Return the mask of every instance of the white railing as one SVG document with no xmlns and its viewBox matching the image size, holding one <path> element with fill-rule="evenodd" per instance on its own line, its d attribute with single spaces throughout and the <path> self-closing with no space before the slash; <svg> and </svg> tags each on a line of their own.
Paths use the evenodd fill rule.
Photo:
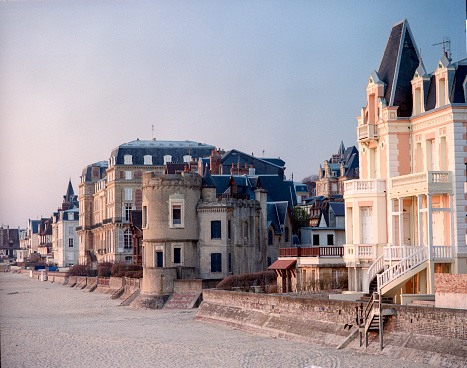
<svg viewBox="0 0 467 368">
<path fill-rule="evenodd" d="M 368 276 L 368 282 L 370 283 L 373 278 L 381 271 L 385 268 L 384 260 L 385 258 L 384 254 L 383 254 L 371 265 L 367 272 Z"/>
<path fill-rule="evenodd" d="M 377 254 L 376 250 L 377 244 L 344 244 L 344 259 L 365 260 L 374 260 Z"/>
<path fill-rule="evenodd" d="M 427 171 L 429 172 L 424 172 L 406 175 L 401 176 L 390 179 L 390 184 L 391 188 L 396 188 L 408 185 L 423 184 L 452 184 L 451 171 Z"/>
<path fill-rule="evenodd" d="M 433 246 L 433 257 L 435 260 L 444 259 L 452 259 L 452 246 L 450 245 L 446 246 Z"/>
<path fill-rule="evenodd" d="M 428 246 L 422 246 L 418 251 L 403 259 L 402 260 L 386 270 L 381 274 L 377 275 L 378 281 L 378 291 L 380 292 L 382 288 L 386 285 L 409 271 L 415 267 L 428 260 L 429 255 L 429 251 Z"/>
<path fill-rule="evenodd" d="M 383 193 L 386 189 L 386 183 L 385 179 L 360 179 L 358 180 L 344 181 L 344 188 L 345 194 L 358 193 Z"/>
<path fill-rule="evenodd" d="M 419 250 L 420 250 L 420 246 L 406 246 L 408 245 L 401 246 L 397 246 L 388 244 L 384 246 L 383 252 L 385 259 L 386 260 L 391 261 L 389 260 L 394 260 L 398 261 L 403 259 L 409 256 Z"/>
</svg>

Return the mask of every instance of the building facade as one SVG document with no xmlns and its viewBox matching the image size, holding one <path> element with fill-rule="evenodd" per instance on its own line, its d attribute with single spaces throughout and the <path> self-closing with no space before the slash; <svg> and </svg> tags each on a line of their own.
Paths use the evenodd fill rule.
<svg viewBox="0 0 467 368">
<path fill-rule="evenodd" d="M 80 221 L 78 228 L 80 256 L 78 261 L 82 264 L 101 262 L 133 262 L 133 242 L 130 224 L 130 214 L 132 210 L 141 210 L 142 197 L 141 180 L 143 172 L 149 171 L 165 173 L 167 163 L 185 163 L 190 166 L 193 161 L 209 156 L 215 147 L 207 144 L 189 141 L 152 141 L 136 140 L 120 145 L 112 151 L 108 162 L 99 162 L 84 168 L 79 187 Z"/>
<path fill-rule="evenodd" d="M 467 60 L 452 63 L 446 54 L 442 55 L 434 72 L 428 74 L 421 60 L 407 20 L 393 25 L 379 69 L 370 74 L 367 85 L 367 103 L 358 119 L 357 136 L 360 161 L 360 179 L 345 182 L 346 240 L 344 256 L 349 272 L 349 289 L 357 291 L 371 291 L 371 281 L 382 294 L 400 302 L 402 294 L 434 294 L 434 273 L 467 273 L 466 220 L 466 199 L 464 185 L 466 178 L 466 112 L 465 87 L 467 71 Z"/>
</svg>

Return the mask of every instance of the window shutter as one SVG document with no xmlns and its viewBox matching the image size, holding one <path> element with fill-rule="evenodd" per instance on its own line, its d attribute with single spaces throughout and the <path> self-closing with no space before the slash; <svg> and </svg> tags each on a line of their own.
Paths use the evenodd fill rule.
<svg viewBox="0 0 467 368">
<path fill-rule="evenodd" d="M 124 232 L 120 229 L 118 229 L 118 252 L 120 253 L 124 251 Z"/>
</svg>

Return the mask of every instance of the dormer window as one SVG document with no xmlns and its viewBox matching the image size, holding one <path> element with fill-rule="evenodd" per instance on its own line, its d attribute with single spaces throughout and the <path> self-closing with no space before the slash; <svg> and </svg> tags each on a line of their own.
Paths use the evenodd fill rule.
<svg viewBox="0 0 467 368">
<path fill-rule="evenodd" d="M 74 215 L 71 211 L 71 213 L 68 213 L 68 220 L 72 221 L 73 219 L 74 221 Z"/>
<path fill-rule="evenodd" d="M 414 100 L 413 109 L 413 115 L 417 115 L 421 113 L 422 111 L 422 103 L 421 92 L 421 88 L 416 88 L 414 91 L 413 102 Z"/>
<path fill-rule="evenodd" d="M 124 155 L 124 164 L 127 165 L 131 165 L 133 164 L 132 159 L 132 155 Z"/>
<path fill-rule="evenodd" d="M 183 161 L 184 163 L 188 163 L 192 161 L 192 159 L 191 155 L 184 155 L 183 157 Z"/>
<path fill-rule="evenodd" d="M 172 156 L 170 155 L 166 155 L 163 157 L 164 161 L 164 165 L 168 163 L 171 163 L 172 161 Z"/>
<path fill-rule="evenodd" d="M 152 156 L 150 155 L 145 155 L 144 158 L 144 165 L 152 165 Z"/>
</svg>

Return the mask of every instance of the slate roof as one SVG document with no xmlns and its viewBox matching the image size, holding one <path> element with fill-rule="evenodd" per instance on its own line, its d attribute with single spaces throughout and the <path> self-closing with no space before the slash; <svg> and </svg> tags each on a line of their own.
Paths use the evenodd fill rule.
<svg viewBox="0 0 467 368">
<path fill-rule="evenodd" d="M 214 149 L 215 151 L 215 146 L 186 140 L 187 141 L 170 141 L 148 140 L 137 140 L 122 144 L 112 150 L 111 157 L 116 157 L 115 165 L 124 165 L 124 155 L 132 155 L 133 165 L 144 165 L 144 156 L 148 155 L 152 156 L 152 165 L 164 165 L 164 156 L 168 155 L 172 156 L 172 162 L 177 163 L 183 163 L 183 156 L 188 155 L 192 156 L 193 159 L 209 156 Z"/>
<path fill-rule="evenodd" d="M 82 176 L 86 177 L 85 178 L 85 181 L 91 181 L 92 173 L 92 168 L 94 167 L 98 167 L 100 171 L 100 176 L 101 178 L 106 176 L 106 171 L 108 167 L 108 161 L 101 161 L 94 163 L 87 166 L 82 170 Z"/>
<path fill-rule="evenodd" d="M 284 170 L 285 162 L 279 158 L 259 158 L 234 149 L 224 153 L 221 158 L 222 174 L 229 175 L 232 164 L 236 167 L 238 163 L 243 169 L 246 163 L 249 168 L 251 164 L 255 169 L 255 174 L 257 175 L 272 174 L 282 176 L 284 175 Z"/>
<path fill-rule="evenodd" d="M 209 169 L 205 168 L 204 173 L 202 179 L 202 187 L 205 188 L 216 188 L 217 186 L 217 185 L 211 174 Z"/>
<path fill-rule="evenodd" d="M 288 209 L 288 202 L 267 202 L 267 229 L 272 224 L 275 230 L 276 234 L 281 234 L 283 231 L 286 217 Z"/>
<path fill-rule="evenodd" d="M 30 222 L 31 229 L 33 234 L 37 234 L 39 231 L 39 229 L 41 221 L 39 220 L 29 220 Z"/>
<path fill-rule="evenodd" d="M 454 78 L 452 92 L 451 90 L 450 101 L 453 103 L 466 103 L 464 91 L 463 84 L 467 76 L 467 65 L 458 65 L 456 73 Z"/>
<path fill-rule="evenodd" d="M 392 27 L 386 47 L 378 70 L 378 74 L 381 80 L 386 84 L 386 88 L 384 97 L 388 106 L 399 106 L 398 115 L 402 117 L 407 117 L 411 115 L 412 111 L 412 90 L 411 81 L 419 64 L 419 58 L 418 49 L 415 42 L 407 20 L 403 20 Z"/>
<path fill-rule="evenodd" d="M 345 208 L 344 203 L 340 202 L 330 202 L 329 205 L 332 210 L 336 216 L 345 216 Z"/>
<path fill-rule="evenodd" d="M 277 175 L 228 175 L 213 175 L 212 177 L 216 184 L 216 192 L 218 195 L 228 193 L 230 193 L 229 181 L 232 179 L 237 186 L 237 194 L 248 194 L 252 200 L 255 196 L 254 190 L 260 187 L 267 190 L 267 202 L 274 202 L 287 201 L 291 210 L 297 203 L 297 198 L 293 181 L 284 180 Z"/>
</svg>

